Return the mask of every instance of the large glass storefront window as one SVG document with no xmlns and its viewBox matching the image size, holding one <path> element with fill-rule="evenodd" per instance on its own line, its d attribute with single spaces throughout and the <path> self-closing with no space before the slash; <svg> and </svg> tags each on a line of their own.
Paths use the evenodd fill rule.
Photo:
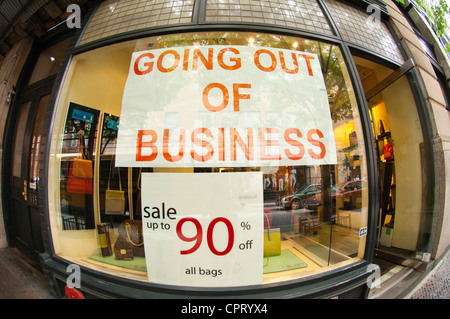
<svg viewBox="0 0 450 319">
<path fill-rule="evenodd" d="M 51 150 L 49 195 L 52 236 L 56 254 L 72 262 L 127 278 L 172 285 L 214 287 L 237 286 L 290 280 L 347 265 L 363 258 L 367 231 L 368 197 L 366 154 L 358 108 L 348 72 L 338 45 L 280 35 L 238 32 L 205 32 L 159 36 L 120 43 L 75 56 L 67 72 L 58 101 Z"/>
</svg>

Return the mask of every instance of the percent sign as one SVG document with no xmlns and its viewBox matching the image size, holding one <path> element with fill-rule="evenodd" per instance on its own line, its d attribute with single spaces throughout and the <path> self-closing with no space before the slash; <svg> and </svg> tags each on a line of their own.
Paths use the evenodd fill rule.
<svg viewBox="0 0 450 319">
<path fill-rule="evenodd" d="M 251 224 L 250 226 L 249 222 L 241 222 L 241 224 L 240 224 L 244 231 L 246 230 L 250 230 L 251 228 Z"/>
</svg>

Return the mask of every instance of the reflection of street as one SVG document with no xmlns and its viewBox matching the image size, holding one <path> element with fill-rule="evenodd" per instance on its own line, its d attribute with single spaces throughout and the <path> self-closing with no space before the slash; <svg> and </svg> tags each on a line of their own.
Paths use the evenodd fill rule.
<svg viewBox="0 0 450 319">
<path fill-rule="evenodd" d="M 286 212 L 281 210 L 280 206 L 275 203 L 276 202 L 272 200 L 270 201 L 264 202 L 264 206 L 270 209 L 272 213 L 272 227 L 275 228 L 280 228 L 280 232 L 290 231 L 290 214 L 286 214 Z"/>
<path fill-rule="evenodd" d="M 280 205 L 274 200 L 269 200 L 264 202 L 264 206 L 270 209 L 272 213 L 272 228 L 280 228 L 280 232 L 298 232 L 299 225 L 298 220 L 300 218 L 303 220 L 310 219 L 312 211 L 302 208 L 294 210 L 286 210 L 282 209 Z"/>
<path fill-rule="evenodd" d="M 345 261 L 357 255 L 359 239 L 356 230 L 334 223 L 332 225 L 328 222 L 320 222 L 316 211 L 309 210 L 304 208 L 284 210 L 275 200 L 265 200 L 264 207 L 270 209 L 272 214 L 272 227 L 280 229 L 284 241 L 289 242 L 304 256 L 308 258 L 318 266 L 323 267 Z M 330 237 L 330 230 L 334 234 Z"/>
</svg>

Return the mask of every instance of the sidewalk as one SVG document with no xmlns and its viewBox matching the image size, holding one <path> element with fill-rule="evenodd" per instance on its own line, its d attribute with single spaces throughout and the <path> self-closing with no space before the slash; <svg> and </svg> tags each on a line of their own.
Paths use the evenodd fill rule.
<svg viewBox="0 0 450 319">
<path fill-rule="evenodd" d="M 29 264 L 26 258 L 14 248 L 5 248 L 0 250 L 0 299 L 54 299 L 50 292 L 49 286 L 45 277 L 39 270 Z"/>
<path fill-rule="evenodd" d="M 448 249 L 444 256 L 436 261 L 432 261 L 429 265 L 430 268 L 427 273 L 416 267 L 421 265 L 416 263 L 412 260 L 406 260 L 393 266 L 390 270 L 383 274 L 380 279 L 380 285 L 371 289 L 369 293 L 368 299 L 450 299 L 450 249 Z"/>
<path fill-rule="evenodd" d="M 446 254 L 429 274 L 418 284 L 416 288 L 405 297 L 405 299 L 450 299 L 450 248 Z"/>
<path fill-rule="evenodd" d="M 49 286 L 45 277 L 40 271 L 29 264 L 24 256 L 14 248 L 5 248 L 0 250 L 0 299 L 54 299 L 50 292 Z M 450 299 L 450 248 L 446 254 L 424 279 L 420 281 L 416 288 L 407 294 L 403 299 Z"/>
</svg>

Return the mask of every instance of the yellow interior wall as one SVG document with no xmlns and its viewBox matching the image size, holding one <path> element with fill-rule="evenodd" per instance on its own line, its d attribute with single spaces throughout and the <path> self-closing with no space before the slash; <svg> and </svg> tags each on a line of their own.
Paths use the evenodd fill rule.
<svg viewBox="0 0 450 319">
<path fill-rule="evenodd" d="M 392 246 L 399 248 L 415 251 L 418 238 L 422 208 L 422 184 L 420 146 L 423 140 L 415 103 L 408 80 L 404 76 L 393 83 L 369 101 L 371 105 L 376 127 L 378 132 L 378 120 L 382 119 L 386 131 L 391 132 L 395 161 L 395 173 L 394 180 L 396 185 L 395 212 Z M 359 74 L 366 94 L 381 81 L 391 74 L 392 70 L 374 62 L 354 56 L 354 60 L 357 65 Z"/>
<path fill-rule="evenodd" d="M 102 54 L 91 53 L 86 57 L 79 58 L 76 62 L 77 64 L 70 82 L 70 88 L 66 97 L 66 105 L 72 102 L 108 113 L 115 115 L 120 115 L 123 92 L 127 77 L 132 52 L 133 48 L 124 48 L 112 51 L 105 55 L 102 50 Z"/>
<path fill-rule="evenodd" d="M 339 126 L 335 128 L 334 129 L 335 140 L 337 145 L 342 149 L 350 146 L 349 135 L 351 132 L 356 131 L 355 128 L 354 121 L 351 121 Z"/>
<path fill-rule="evenodd" d="M 68 105 L 71 102 L 116 115 L 120 115 L 123 91 L 127 77 L 131 55 L 134 47 L 124 47 L 111 51 L 105 54 L 104 49 L 100 55 L 95 51 L 74 58 L 72 68 L 69 72 L 65 86 L 67 93 L 63 101 L 65 113 L 60 116 L 61 123 L 65 121 Z M 61 255 L 73 257 L 81 257 L 100 254 L 98 238 L 96 229 L 83 230 L 63 231 L 59 219 L 59 212 L 53 216 L 53 222 L 59 226 L 54 228 L 59 230 L 56 235 L 59 240 L 57 241 L 56 250 Z M 59 174 L 55 170 L 54 175 L 55 181 L 59 179 Z M 115 238 L 115 232 L 111 232 L 110 235 Z M 59 196 L 59 192 L 55 192 L 55 196 Z M 60 123 L 60 128 L 65 126 Z M 55 185 L 59 185 L 58 181 Z"/>
<path fill-rule="evenodd" d="M 67 93 L 63 102 L 66 107 L 71 102 L 99 110 L 105 113 L 110 113 L 119 116 L 121 109 L 123 91 L 128 74 L 130 59 L 134 47 L 128 47 L 124 46 L 123 48 L 105 53 L 103 49 L 99 55 L 94 51 L 80 56 L 74 60 L 74 66 L 68 80 Z M 58 253 L 62 255 L 74 257 L 83 257 L 98 254 L 100 254 L 97 232 L 95 229 L 85 230 L 63 231 L 60 226 L 55 229 L 60 229 L 57 235 L 58 240 L 57 249 Z M 156 172 L 193 172 L 193 168 L 179 168 L 169 169 L 155 169 Z M 114 231 L 110 233 L 112 244 L 117 235 Z M 58 220 L 59 216 L 56 214 L 54 220 L 55 224 L 60 224 Z M 65 121 L 64 115 L 60 121 Z M 55 176 L 55 180 L 60 177 Z"/>
<path fill-rule="evenodd" d="M 394 227 L 392 241 L 392 246 L 395 247 L 415 251 L 419 232 L 420 221 L 422 206 L 422 181 L 421 168 L 420 145 L 423 141 L 418 115 L 415 109 L 415 102 L 407 79 L 402 77 L 380 93 L 386 107 L 387 115 L 389 119 L 388 126 L 392 136 L 395 162 L 395 172 L 396 194 Z"/>
<path fill-rule="evenodd" d="M 382 102 L 372 107 L 372 111 L 374 119 L 375 119 L 375 123 L 377 131 L 377 134 L 380 134 L 379 127 L 379 120 L 382 120 L 386 132 L 390 130 L 390 126 L 385 104 L 386 103 Z"/>
</svg>

